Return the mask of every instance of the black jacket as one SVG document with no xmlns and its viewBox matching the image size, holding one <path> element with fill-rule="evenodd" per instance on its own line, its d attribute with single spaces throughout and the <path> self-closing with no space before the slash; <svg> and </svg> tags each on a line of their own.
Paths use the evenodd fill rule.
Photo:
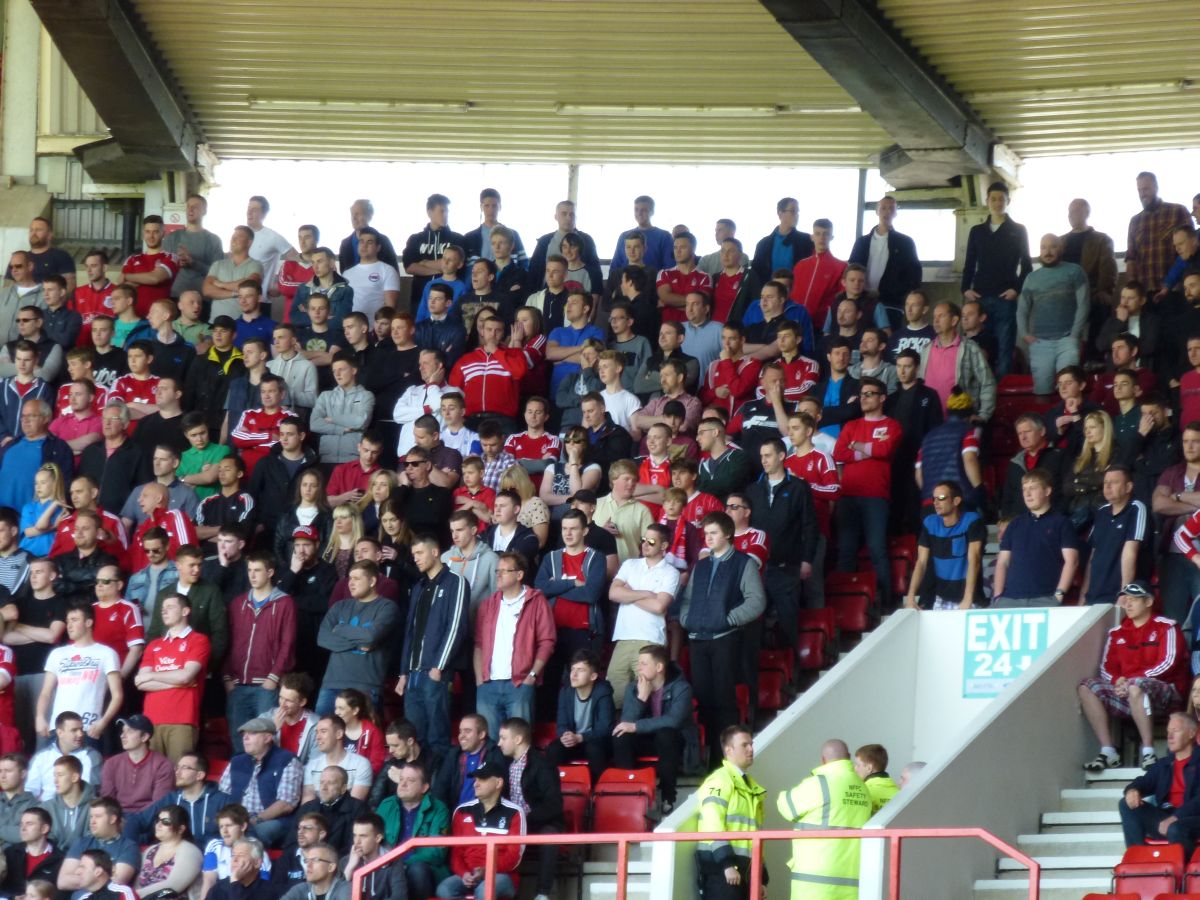
<svg viewBox="0 0 1200 900">
<path fill-rule="evenodd" d="M 372 810 L 376 810 L 381 803 L 389 796 L 395 796 L 396 784 L 389 776 L 389 770 L 407 765 L 407 761 L 394 759 L 389 753 L 383 765 L 374 779 L 367 803 Z M 415 762 L 424 767 L 431 780 L 436 773 L 441 758 L 424 745 L 420 745 L 420 752 Z"/>
<path fill-rule="evenodd" d="M 752 507 L 750 525 L 765 532 L 770 538 L 770 550 L 768 562 L 773 565 L 793 565 L 814 560 L 818 534 L 818 527 L 809 485 L 785 470 L 784 481 L 772 487 L 764 473 L 745 490 Z"/>
<path fill-rule="evenodd" d="M 290 552 L 287 556 L 277 555 L 278 575 L 277 587 L 292 597 L 295 609 L 297 667 L 310 674 L 319 683 L 327 664 L 329 652 L 319 647 L 317 639 L 321 623 L 332 602 L 332 596 L 338 579 L 334 565 L 318 558 L 316 564 L 297 573 L 291 570 Z"/>
<path fill-rule="evenodd" d="M 64 858 L 62 850 L 52 845 L 49 855 L 38 864 L 27 877 L 25 846 L 24 842 L 8 845 L 4 850 L 4 858 L 6 865 L 6 873 L 0 885 L 0 893 L 11 898 L 24 894 L 27 883 L 33 880 L 44 880 L 56 884 L 57 874 Z"/>
<path fill-rule="evenodd" d="M 1027 470 L 1025 463 L 1025 453 L 1022 449 L 1012 457 L 1007 468 L 1004 482 L 999 500 L 999 511 L 1001 516 L 1011 518 L 1026 511 L 1023 495 L 1021 481 Z M 1049 475 L 1055 489 L 1051 496 L 1051 502 L 1054 509 L 1061 511 L 1064 499 L 1058 488 L 1062 481 L 1063 473 L 1070 466 L 1062 450 L 1052 447 L 1046 447 L 1038 457 L 1037 468 L 1045 470 Z"/>
<path fill-rule="evenodd" d="M 859 381 L 848 374 L 842 378 L 839 387 L 840 404 L 835 406 L 824 406 L 821 421 L 822 426 L 835 425 L 842 425 L 851 420 L 861 416 L 858 399 L 859 387 Z M 828 388 L 829 377 L 827 376 L 814 388 L 813 395 L 824 403 L 825 394 Z"/>
<path fill-rule="evenodd" d="M 255 498 L 258 516 L 268 537 L 274 538 L 276 524 L 283 515 L 292 510 L 295 481 L 288 473 L 288 469 L 281 459 L 283 448 L 277 441 L 271 448 L 268 454 L 255 465 L 247 490 Z M 305 468 L 318 463 L 318 456 L 311 447 L 303 446 L 304 462 L 296 471 L 297 475 Z"/>
<path fill-rule="evenodd" d="M 354 240 L 355 234 L 345 236 L 340 245 L 338 253 L 338 270 L 343 273 L 348 269 L 358 264 L 359 260 L 356 255 Z M 391 241 L 386 235 L 379 233 L 379 241 L 378 260 L 398 268 L 398 258 Z"/>
<path fill-rule="evenodd" d="M 923 274 L 914 241 L 909 237 L 892 229 L 887 235 L 888 259 L 877 289 L 881 301 L 885 306 L 902 308 L 907 294 L 921 285 Z M 847 262 L 868 266 L 870 247 L 874 229 L 856 239 Z"/>
<path fill-rule="evenodd" d="M 772 268 L 772 255 L 774 240 L 779 228 L 777 228 L 757 242 L 754 252 L 751 268 L 762 284 L 771 279 Z M 794 229 L 783 239 L 793 250 L 793 264 L 814 254 L 815 248 L 810 234 Z"/>
<path fill-rule="evenodd" d="M 92 599 L 98 570 L 109 565 L 117 565 L 118 561 L 112 556 L 98 549 L 86 558 L 81 558 L 76 548 L 54 558 L 58 565 L 59 577 L 54 587 L 59 595 L 69 600 L 73 598 Z"/>
<path fill-rule="evenodd" d="M 608 469 L 613 462 L 623 459 L 632 459 L 634 455 L 634 447 L 632 439 L 628 431 L 613 422 L 610 414 L 605 413 L 605 421 L 596 440 L 591 445 L 591 461 L 599 465 L 602 473 L 596 492 L 599 497 L 609 491 Z"/>
<path fill-rule="evenodd" d="M 321 813 L 328 821 L 330 826 L 326 841 L 337 849 L 339 854 L 348 853 L 352 842 L 352 830 L 354 819 L 370 810 L 366 803 L 353 797 L 347 791 L 331 804 L 326 804 L 318 797 L 300 805 L 295 814 L 295 822 L 308 812 Z M 293 830 L 288 846 L 295 847 L 295 831 Z"/>
<path fill-rule="evenodd" d="M 209 353 L 198 357 L 189 365 L 184 385 L 183 408 L 187 410 L 201 410 L 205 412 L 207 422 L 214 438 L 219 434 L 225 415 L 225 401 L 230 380 L 247 374 L 239 350 L 236 357 L 225 357 L 224 361 L 216 360 L 216 348 L 210 348 Z"/>
<path fill-rule="evenodd" d="M 521 793 L 530 810 L 526 818 L 526 830 L 530 833 L 535 833 L 549 827 L 561 830 L 564 826 L 563 807 L 559 775 L 556 767 L 549 764 L 541 752 L 531 747 L 527 752 L 527 759 L 521 779 Z M 505 795 L 511 799 L 511 786 L 506 776 Z M 507 766 L 511 769 L 512 761 L 506 759 Z"/>
<path fill-rule="evenodd" d="M 457 808 L 465 777 L 465 763 L 461 747 L 456 742 L 441 761 L 434 776 L 430 792 L 450 810 Z M 490 737 L 485 745 L 482 762 L 500 766 L 507 770 L 508 762 Z"/>
<path fill-rule="evenodd" d="M 1153 492 L 1161 476 L 1166 469 L 1182 461 L 1181 437 L 1179 431 L 1171 424 L 1165 429 L 1152 431 L 1144 437 L 1135 432 L 1135 437 L 1139 439 L 1136 458 L 1125 461 L 1132 466 L 1134 477 L 1134 498 L 1141 500 L 1148 506 L 1151 504 Z"/>
<path fill-rule="evenodd" d="M 992 231 L 988 219 L 974 226 L 969 231 L 961 282 L 962 292 L 972 289 L 985 297 L 995 297 L 1007 290 L 1020 291 L 1026 277 L 1033 268 L 1029 252 L 1029 240 L 1026 228 L 1007 217 L 996 231 Z"/>
<path fill-rule="evenodd" d="M 112 455 L 108 455 L 104 440 L 94 443 L 84 449 L 77 474 L 90 476 L 99 486 L 98 506 L 107 511 L 120 511 L 134 488 L 153 479 L 151 463 L 152 454 L 147 454 L 143 448 L 131 439 L 127 439 Z"/>
<path fill-rule="evenodd" d="M 508 545 L 508 551 L 520 553 L 525 559 L 530 567 L 526 574 L 527 583 L 532 584 L 537 572 L 537 559 L 540 553 L 540 545 L 536 534 L 527 526 L 517 523 L 515 532 Z M 489 547 L 493 547 L 493 540 L 499 525 L 493 524 L 486 529 L 480 539 L 485 544 Z"/>
<path fill-rule="evenodd" d="M 243 885 L 239 882 L 234 882 L 224 878 L 218 880 L 208 895 L 208 900 L 278 900 L 281 894 L 280 887 L 269 880 L 256 877 L 249 885 Z"/>
<path fill-rule="evenodd" d="M 610 740 L 616 717 L 611 683 L 603 679 L 598 679 L 593 685 L 590 701 L 592 705 L 590 728 L 580 734 L 586 742 L 599 742 L 607 746 Z M 558 696 L 556 723 L 556 731 L 559 738 L 568 731 L 575 732 L 575 690 L 569 683 L 560 688 Z"/>
<path fill-rule="evenodd" d="M 1154 798 L 1160 807 L 1166 804 L 1173 780 L 1175 759 L 1172 753 L 1161 758 L 1148 770 L 1129 784 L 1125 790 L 1136 789 L 1144 800 Z M 1182 805 L 1174 809 L 1174 814 L 1181 818 L 1200 815 L 1200 752 L 1193 751 L 1184 768 L 1184 801 Z"/>
<path fill-rule="evenodd" d="M 903 430 L 896 456 L 904 460 L 905 465 L 911 467 L 926 435 L 945 420 L 941 402 L 937 392 L 925 385 L 922 379 L 918 379 L 915 385 L 908 389 L 901 387 L 885 398 L 884 407 L 885 414 L 901 423 Z M 911 471 L 907 479 L 912 480 Z"/>
<path fill-rule="evenodd" d="M 222 566 L 218 557 L 214 555 L 205 559 L 202 564 L 201 575 L 202 579 L 215 585 L 221 593 L 227 605 L 232 602 L 234 598 L 246 593 L 249 589 L 247 570 L 247 565 L 244 557 L 230 566 Z"/>
</svg>

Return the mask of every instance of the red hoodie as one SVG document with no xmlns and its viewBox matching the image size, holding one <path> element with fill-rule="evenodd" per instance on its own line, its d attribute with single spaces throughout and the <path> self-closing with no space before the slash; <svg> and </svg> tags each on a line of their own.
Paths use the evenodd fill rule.
<svg viewBox="0 0 1200 900">
<path fill-rule="evenodd" d="M 1105 680 L 1114 682 L 1120 678 L 1150 677 L 1173 685 L 1182 699 L 1187 697 L 1190 679 L 1188 654 L 1184 635 L 1175 620 L 1160 616 L 1153 616 L 1139 628 L 1130 618 L 1125 618 L 1120 625 L 1110 630 L 1101 663 L 1101 675 Z"/>
<path fill-rule="evenodd" d="M 458 806 L 454 811 L 451 833 L 452 837 L 477 837 L 526 834 L 525 818 L 520 808 L 509 800 L 501 798 L 490 811 L 485 811 L 482 802 L 477 800 Z M 484 867 L 486 859 L 486 845 L 482 841 L 477 844 L 453 847 L 450 852 L 449 865 L 452 872 L 460 877 L 474 869 Z M 496 846 L 496 873 L 508 874 L 516 885 L 518 881 L 517 869 L 523 855 L 523 846 L 518 844 Z M 479 888 L 480 895 L 483 889 L 482 883 Z"/>
</svg>

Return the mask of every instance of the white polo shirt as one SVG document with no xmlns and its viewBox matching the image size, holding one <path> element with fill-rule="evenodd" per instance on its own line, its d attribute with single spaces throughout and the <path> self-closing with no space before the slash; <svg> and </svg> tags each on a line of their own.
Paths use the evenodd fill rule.
<svg viewBox="0 0 1200 900">
<path fill-rule="evenodd" d="M 662 645 L 666 644 L 666 614 L 654 614 L 634 604 L 619 604 L 613 635 L 614 641 L 633 640 Z M 674 597 L 679 587 L 679 572 L 664 559 L 650 567 L 642 557 L 627 559 L 620 567 L 616 577 L 632 589 L 667 593 Z"/>
</svg>

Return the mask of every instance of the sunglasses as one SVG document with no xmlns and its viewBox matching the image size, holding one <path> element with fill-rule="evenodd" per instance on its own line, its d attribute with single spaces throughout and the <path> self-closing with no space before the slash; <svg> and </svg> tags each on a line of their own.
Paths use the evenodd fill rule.
<svg viewBox="0 0 1200 900">
<path fill-rule="evenodd" d="M 660 542 L 656 539 L 650 538 L 642 538 L 641 542 L 652 547 L 656 546 Z"/>
<path fill-rule="evenodd" d="M 936 494 L 938 495 L 933 495 L 932 499 L 939 502 L 943 502 L 951 499 L 950 495 L 944 494 Z"/>
<path fill-rule="evenodd" d="M 405 460 L 404 465 L 406 468 L 411 467 L 416 467 L 422 465 L 426 461 L 420 460 L 415 460 L 413 461 Z"/>
</svg>

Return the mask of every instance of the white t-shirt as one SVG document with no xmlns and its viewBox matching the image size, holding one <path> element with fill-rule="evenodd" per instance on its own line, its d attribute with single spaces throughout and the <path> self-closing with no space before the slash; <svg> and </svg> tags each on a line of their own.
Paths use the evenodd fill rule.
<svg viewBox="0 0 1200 900">
<path fill-rule="evenodd" d="M 632 417 L 643 405 L 635 394 L 625 389 L 615 393 L 604 390 L 600 392 L 604 400 L 606 410 L 610 415 L 614 423 L 622 428 L 629 429 Z"/>
<path fill-rule="evenodd" d="M 47 656 L 44 672 L 55 674 L 57 681 L 53 705 L 47 720 L 53 724 L 59 714 L 65 711 L 73 711 L 81 716 L 85 730 L 102 715 L 108 688 L 107 674 L 120 671 L 119 659 L 115 651 L 107 645 L 96 643 L 84 648 L 72 644 L 55 647 Z"/>
<path fill-rule="evenodd" d="M 496 630 L 489 670 L 490 680 L 495 681 L 511 680 L 513 674 L 512 669 L 513 648 L 517 623 L 527 597 L 527 591 L 524 588 L 515 600 L 508 600 L 501 595 L 496 623 Z"/>
<path fill-rule="evenodd" d="M 632 603 L 619 604 L 614 630 L 613 641 L 635 640 L 662 645 L 666 645 L 666 616 L 652 613 Z M 647 566 L 646 561 L 640 557 L 626 560 L 620 567 L 615 577 L 632 589 L 668 593 L 674 598 L 679 586 L 679 572 L 664 559 L 654 566 Z"/>
<path fill-rule="evenodd" d="M 365 757 L 353 752 L 346 752 L 342 759 L 335 763 L 327 763 L 325 753 L 314 753 L 309 759 L 304 772 L 304 786 L 315 790 L 319 787 L 321 772 L 330 765 L 336 765 L 346 770 L 349 777 L 349 789 L 361 786 L 370 787 L 373 780 L 373 773 L 370 763 Z"/>
<path fill-rule="evenodd" d="M 262 265 L 263 275 L 262 284 L 265 298 L 270 286 L 275 285 L 281 257 L 292 248 L 290 242 L 280 234 L 272 229 L 265 227 L 256 232 L 248 252 L 249 257 L 256 260 Z"/>
<path fill-rule="evenodd" d="M 880 281 L 888 263 L 890 255 L 887 233 L 880 235 L 877 229 L 872 229 L 867 270 L 867 281 L 868 289 L 873 291 L 877 290 Z"/>
<path fill-rule="evenodd" d="M 365 314 L 369 321 L 373 321 L 374 313 L 384 305 L 384 291 L 399 291 L 400 285 L 399 274 L 395 268 L 381 261 L 370 263 L 361 263 L 350 268 L 343 274 L 353 289 L 353 310 Z"/>
</svg>

